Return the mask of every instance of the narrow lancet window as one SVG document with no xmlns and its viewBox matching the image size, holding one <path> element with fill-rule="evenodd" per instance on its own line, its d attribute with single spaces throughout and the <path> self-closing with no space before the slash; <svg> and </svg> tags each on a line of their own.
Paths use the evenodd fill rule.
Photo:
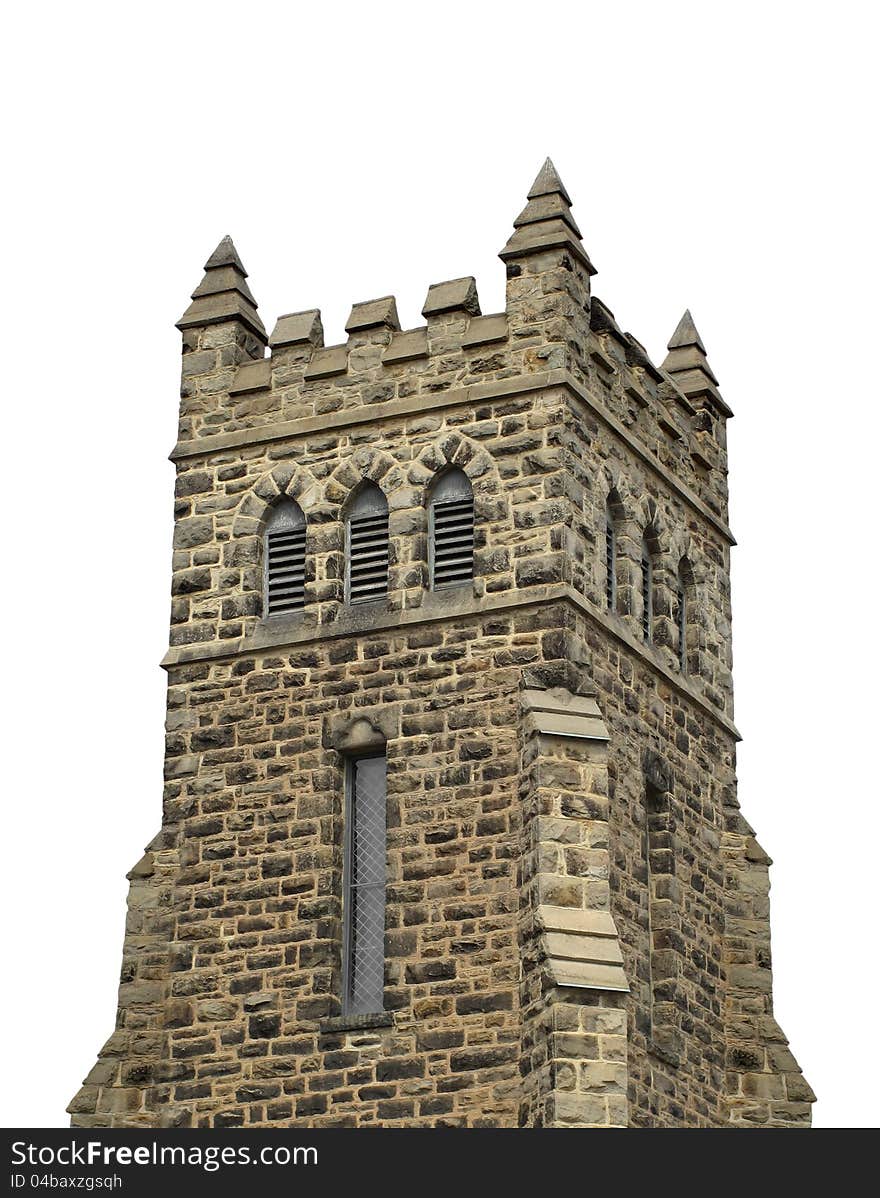
<svg viewBox="0 0 880 1198">
<path fill-rule="evenodd" d="M 612 512 L 609 504 L 606 510 L 605 541 L 605 601 L 607 610 L 612 611 L 616 610 L 616 594 L 617 590 L 616 567 L 616 532 Z"/>
<path fill-rule="evenodd" d="M 687 673 L 687 596 L 683 578 L 679 575 L 677 590 L 677 616 L 678 638 L 678 654 L 679 666 L 682 673 Z"/>
<path fill-rule="evenodd" d="M 643 639 L 647 642 L 651 642 L 653 638 L 653 568 L 651 552 L 647 540 L 644 540 L 642 545 L 641 568 L 641 588 L 642 610 L 641 623 Z"/>
<path fill-rule="evenodd" d="M 384 494 L 374 483 L 365 483 L 357 492 L 346 514 L 346 600 L 352 605 L 383 598 L 388 592 L 389 543 L 388 507 Z"/>
<path fill-rule="evenodd" d="M 306 523 L 302 510 L 294 500 L 284 499 L 274 506 L 267 519 L 264 537 L 264 596 L 263 613 L 265 618 L 289 614 L 304 607 Z"/>
<path fill-rule="evenodd" d="M 468 582 L 473 576 L 474 526 L 474 504 L 472 487 L 466 475 L 461 470 L 455 469 L 441 474 L 433 483 L 429 495 L 429 546 L 432 590 Z"/>
<path fill-rule="evenodd" d="M 678 641 L 678 658 L 680 670 L 684 674 L 689 673 L 688 648 L 688 629 L 693 617 L 694 573 L 688 558 L 683 556 L 679 563 L 676 594 L 676 618 Z"/>
<path fill-rule="evenodd" d="M 343 989 L 343 1015 L 376 1014 L 384 1008 L 384 946 L 386 891 L 386 756 L 380 755 L 350 758 L 346 771 L 345 836 L 343 912 L 344 928 Z"/>
</svg>

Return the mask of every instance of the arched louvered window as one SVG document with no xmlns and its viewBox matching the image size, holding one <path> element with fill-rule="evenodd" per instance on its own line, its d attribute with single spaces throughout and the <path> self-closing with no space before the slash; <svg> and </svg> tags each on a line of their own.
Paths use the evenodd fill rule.
<svg viewBox="0 0 880 1198">
<path fill-rule="evenodd" d="M 474 504 L 472 487 L 466 475 L 459 468 L 442 473 L 432 484 L 429 496 L 429 527 L 431 588 L 436 589 L 466 583 L 473 578 L 474 522 Z"/>
<path fill-rule="evenodd" d="M 611 512 L 606 509 L 605 544 L 605 594 L 606 608 L 610 611 L 616 610 L 616 533 Z"/>
<path fill-rule="evenodd" d="M 688 624 L 692 617 L 691 604 L 694 587 L 694 579 L 692 567 L 686 555 L 680 559 L 677 580 L 676 609 L 676 618 L 678 637 L 678 657 L 681 673 L 688 673 Z"/>
<path fill-rule="evenodd" d="M 624 518 L 624 509 L 617 490 L 613 487 L 607 495 L 605 507 L 604 556 L 605 583 L 604 592 L 606 610 L 613 612 L 617 611 L 618 599 L 617 559 L 618 555 L 618 531 Z"/>
<path fill-rule="evenodd" d="M 380 599 L 388 593 L 389 544 L 388 507 L 384 494 L 374 483 L 369 482 L 362 485 L 355 494 L 346 513 L 346 600 L 352 605 Z"/>
<path fill-rule="evenodd" d="M 642 610 L 641 623 L 643 639 L 647 642 L 651 642 L 653 638 L 653 568 L 651 550 L 646 537 L 642 544 L 641 567 L 641 588 Z"/>
<path fill-rule="evenodd" d="M 294 500 L 284 499 L 273 507 L 267 520 L 264 537 L 264 618 L 288 614 L 302 608 L 304 603 L 306 522 L 301 508 Z"/>
<path fill-rule="evenodd" d="M 679 666 L 682 673 L 687 672 L 687 646 L 686 642 L 687 620 L 687 596 L 683 581 L 679 575 L 677 587 L 677 609 L 678 651 Z"/>
</svg>

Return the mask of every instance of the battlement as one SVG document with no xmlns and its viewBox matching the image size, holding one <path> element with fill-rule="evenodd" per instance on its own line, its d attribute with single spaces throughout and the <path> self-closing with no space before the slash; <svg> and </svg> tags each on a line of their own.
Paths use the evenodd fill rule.
<svg viewBox="0 0 880 1198">
<path fill-rule="evenodd" d="M 591 292 L 592 265 L 569 207 L 568 193 L 548 159 L 530 190 L 527 205 L 514 222 L 514 231 L 500 255 L 507 268 L 507 300 L 504 312 L 483 315 L 475 278 L 468 276 L 429 285 L 422 311 L 426 323 L 410 330 L 401 329 L 394 295 L 356 302 L 345 325 L 346 339 L 327 346 L 319 308 L 282 314 L 267 337 L 240 258 L 230 238 L 224 238 L 205 265 L 205 275 L 179 325 L 184 341 L 179 438 L 173 457 L 192 456 L 206 437 L 249 431 L 258 443 L 261 431 L 283 423 L 370 409 L 372 419 L 382 419 L 394 401 L 418 401 L 425 410 L 452 393 L 560 371 L 598 403 L 679 481 L 692 489 L 715 514 L 724 519 L 727 498 L 726 419 L 733 414 L 721 396 L 690 313 L 685 314 L 669 344 L 669 355 L 658 368 L 635 336 L 621 329 L 609 308 Z"/>
</svg>

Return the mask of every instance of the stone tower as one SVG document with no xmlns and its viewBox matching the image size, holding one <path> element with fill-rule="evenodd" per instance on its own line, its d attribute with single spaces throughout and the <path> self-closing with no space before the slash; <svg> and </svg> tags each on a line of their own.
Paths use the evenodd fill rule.
<svg viewBox="0 0 880 1198">
<path fill-rule="evenodd" d="M 163 827 L 133 869 L 116 1028 L 69 1108 L 75 1126 L 809 1126 L 812 1094 L 772 1013 L 767 859 L 736 800 L 725 425 L 730 415 L 689 312 L 679 322 L 660 368 L 591 290 L 592 267 L 558 172 L 546 161 L 500 255 L 508 274 L 505 311 L 482 316 L 473 277 L 429 286 L 420 327 L 401 331 L 393 296 L 353 304 L 344 343 L 325 347 L 318 310 L 282 315 L 268 338 L 239 257 L 228 237 L 216 249 L 184 315 L 176 492 Z"/>
</svg>

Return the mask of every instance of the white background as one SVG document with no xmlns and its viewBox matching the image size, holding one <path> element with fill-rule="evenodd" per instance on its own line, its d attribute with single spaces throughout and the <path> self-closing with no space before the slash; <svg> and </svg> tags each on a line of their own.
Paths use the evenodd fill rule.
<svg viewBox="0 0 880 1198">
<path fill-rule="evenodd" d="M 690 306 L 735 419 L 730 423 L 737 711 L 742 806 L 771 857 L 776 1012 L 818 1097 L 816 1126 L 877 1125 L 877 631 L 880 612 L 876 515 L 877 365 L 876 6 L 866 3 L 570 3 L 213 3 L 29 4 L 4 17 L 3 337 L 4 553 L 3 1077 L 0 1120 L 6 1126 L 64 1126 L 64 1109 L 113 1027 L 127 887 L 123 877 L 160 826 L 165 675 L 157 667 L 167 642 L 173 471 L 166 459 L 176 435 L 180 316 L 219 237 L 233 234 L 268 329 L 279 313 L 320 306 L 328 344 L 341 340 L 350 303 L 394 292 L 405 328 L 415 325 L 429 283 L 474 273 L 485 313 L 503 308 L 502 247 L 544 156 L 554 157 L 599 275 L 594 290 L 659 361 L 684 307 Z"/>
</svg>

